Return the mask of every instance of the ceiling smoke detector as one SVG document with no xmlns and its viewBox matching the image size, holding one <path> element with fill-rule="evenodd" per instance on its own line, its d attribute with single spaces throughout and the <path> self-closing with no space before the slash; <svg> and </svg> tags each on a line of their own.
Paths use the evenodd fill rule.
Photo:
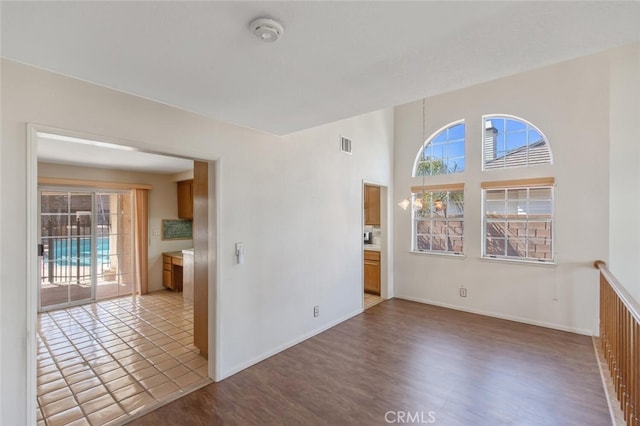
<svg viewBox="0 0 640 426">
<path fill-rule="evenodd" d="M 272 19 L 264 18 L 259 18 L 254 20 L 250 24 L 250 28 L 254 35 L 263 41 L 268 42 L 273 42 L 277 41 L 284 31 L 283 26 L 278 22 Z"/>
</svg>

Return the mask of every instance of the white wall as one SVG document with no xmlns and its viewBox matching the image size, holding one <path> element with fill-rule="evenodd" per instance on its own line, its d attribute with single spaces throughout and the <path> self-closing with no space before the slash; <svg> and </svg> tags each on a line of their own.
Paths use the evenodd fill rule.
<svg viewBox="0 0 640 426">
<path fill-rule="evenodd" d="M 510 319 L 588 334 L 597 333 L 597 271 L 591 266 L 594 260 L 608 258 L 608 207 L 609 67 L 607 54 L 601 54 L 555 65 L 426 99 L 427 136 L 446 124 L 459 119 L 466 119 L 466 171 L 460 174 L 427 178 L 425 184 L 465 182 L 465 257 L 461 259 L 444 256 L 411 253 L 411 212 L 398 209 L 395 221 L 395 279 L 396 297 L 402 297 Z M 555 195 L 555 247 L 557 262 L 556 267 L 494 260 L 481 260 L 482 227 L 480 182 L 515 178 L 555 176 L 557 185 Z M 550 142 L 554 159 L 554 165 L 520 169 L 481 171 L 482 129 L 481 115 L 491 113 L 516 115 L 530 121 L 542 130 Z M 422 102 L 415 102 L 395 108 L 395 139 L 394 186 L 398 201 L 411 191 L 409 186 L 422 183 L 421 178 L 411 178 L 413 162 L 422 143 Z M 458 290 L 462 284 L 468 289 L 468 298 L 460 298 Z"/>
<path fill-rule="evenodd" d="M 161 231 L 161 220 L 166 219 L 177 219 L 177 185 L 172 174 L 156 174 L 98 168 L 93 168 L 38 162 L 38 175 L 42 177 L 61 178 L 70 178 L 74 179 L 144 184 L 148 184 L 153 187 L 149 192 L 149 243 L 148 247 L 149 291 L 161 290 L 163 288 L 162 281 L 162 253 L 180 250 L 193 247 L 192 239 L 184 240 L 162 240 L 161 235 L 153 236 L 153 230 Z M 127 155 L 125 150 L 122 155 Z"/>
<path fill-rule="evenodd" d="M 218 316 L 219 320 L 218 377 L 223 377 L 284 347 L 361 311 L 362 298 L 361 231 L 362 179 L 390 185 L 393 131 L 393 113 L 390 108 L 284 137 L 278 137 L 227 124 L 146 100 L 9 61 L 2 60 L 1 226 L 2 240 L 0 299 L 2 334 L 1 424 L 22 425 L 33 407 L 27 407 L 26 359 L 27 326 L 34 320 L 26 316 L 26 169 L 26 122 L 131 141 L 134 147 L 195 158 L 216 159 L 219 179 L 219 269 Z M 353 138 L 354 153 L 350 156 L 339 152 L 340 134 Z M 234 265 L 234 242 L 245 242 L 245 264 Z M 320 305 L 320 318 L 312 318 L 313 305 Z"/>
<path fill-rule="evenodd" d="M 632 295 L 636 301 L 640 301 L 640 124 L 640 43 L 634 45 L 611 51 L 610 85 L 610 199 L 609 203 L 610 213 L 609 227 L 610 257 L 609 269 Z"/>
</svg>

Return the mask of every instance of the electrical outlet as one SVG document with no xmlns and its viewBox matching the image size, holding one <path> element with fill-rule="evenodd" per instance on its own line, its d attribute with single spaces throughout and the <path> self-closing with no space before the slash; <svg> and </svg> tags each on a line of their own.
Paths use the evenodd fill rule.
<svg viewBox="0 0 640 426">
<path fill-rule="evenodd" d="M 463 287 L 461 287 L 459 291 L 460 295 L 460 297 L 467 297 L 467 289 Z"/>
<path fill-rule="evenodd" d="M 314 308 L 313 313 L 314 317 L 319 317 L 319 306 L 318 305 L 314 306 Z"/>
</svg>

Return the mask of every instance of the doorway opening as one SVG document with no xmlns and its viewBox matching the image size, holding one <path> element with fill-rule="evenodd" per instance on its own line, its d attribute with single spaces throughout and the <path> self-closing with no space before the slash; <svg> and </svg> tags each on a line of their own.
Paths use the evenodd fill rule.
<svg viewBox="0 0 640 426">
<path fill-rule="evenodd" d="M 381 185 L 364 182 L 363 189 L 363 309 L 366 310 L 380 303 L 388 297 L 387 275 L 388 265 L 387 259 L 388 253 L 387 247 L 388 243 L 387 188 Z"/>
<path fill-rule="evenodd" d="M 216 239 L 215 160 L 200 161 L 170 153 L 155 153 L 99 138 L 30 124 L 28 176 L 29 250 L 28 290 L 30 327 L 34 332 L 29 342 L 27 383 L 36 421 L 55 422 L 58 417 L 97 423 L 125 421 L 207 384 L 215 374 L 214 340 L 209 338 L 216 307 L 211 304 L 217 278 L 215 266 Z M 185 303 L 182 293 L 163 288 L 163 253 L 190 249 L 195 258 L 193 278 L 193 298 L 200 303 Z M 193 237 L 182 240 L 178 207 L 177 181 L 193 181 L 193 217 L 189 221 Z M 192 170 L 167 170 L 176 162 Z M 146 201 L 137 200 L 149 188 Z M 175 226 L 165 230 L 165 222 Z M 197 332 L 201 345 L 194 340 Z M 143 288 L 141 280 L 149 281 Z M 148 169 L 153 162 L 156 170 Z M 144 184 L 147 175 L 151 181 Z"/>
</svg>

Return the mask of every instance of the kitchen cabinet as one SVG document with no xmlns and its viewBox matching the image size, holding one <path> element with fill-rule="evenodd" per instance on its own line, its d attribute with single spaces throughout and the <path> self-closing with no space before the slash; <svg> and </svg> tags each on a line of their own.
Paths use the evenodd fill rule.
<svg viewBox="0 0 640 426">
<path fill-rule="evenodd" d="M 181 292 L 183 285 L 183 256 L 182 252 L 167 252 L 163 254 L 163 286 L 174 291 Z"/>
<path fill-rule="evenodd" d="M 375 186 L 365 185 L 364 188 L 364 217 L 365 225 L 380 225 L 380 187 Z"/>
<path fill-rule="evenodd" d="M 193 219 L 193 180 L 186 180 L 177 182 L 178 213 L 178 217 L 182 219 Z"/>
<path fill-rule="evenodd" d="M 380 252 L 376 251 L 366 250 L 364 252 L 364 292 L 380 295 L 381 283 L 380 260 Z"/>
</svg>

